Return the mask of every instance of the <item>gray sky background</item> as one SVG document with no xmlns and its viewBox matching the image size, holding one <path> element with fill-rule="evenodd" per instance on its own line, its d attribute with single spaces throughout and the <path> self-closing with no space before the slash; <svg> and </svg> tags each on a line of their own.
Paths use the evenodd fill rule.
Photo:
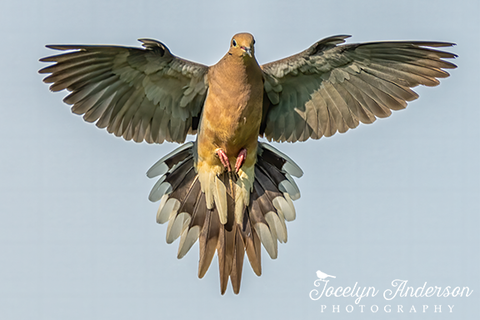
<svg viewBox="0 0 480 320">
<path fill-rule="evenodd" d="M 0 80 L 0 216 L 0 319 L 160 319 L 222 317 L 239 318 L 320 319 L 476 319 L 480 311 L 480 249 L 479 92 L 480 12 L 479 1 L 249 1 L 159 1 L 49 0 L 45 1 L 1 1 L 0 14 L 2 76 Z M 436 88 L 416 88 L 421 97 L 390 117 L 330 138 L 293 144 L 274 144 L 300 164 L 306 175 L 297 181 L 303 196 L 296 202 L 297 220 L 288 224 L 289 242 L 279 246 L 279 259 L 271 260 L 263 250 L 263 274 L 259 279 L 245 262 L 241 295 L 235 296 L 230 289 L 221 297 L 216 258 L 204 279 L 197 279 L 198 244 L 181 260 L 176 259 L 178 241 L 171 245 L 165 243 L 166 226 L 154 223 L 158 203 L 149 203 L 147 196 L 155 181 L 147 179 L 145 171 L 176 144 L 153 145 L 130 143 L 86 123 L 62 102 L 65 93 L 51 93 L 36 70 L 44 66 L 37 59 L 55 53 L 43 47 L 47 44 L 85 43 L 138 46 L 137 38 L 150 37 L 164 42 L 175 55 L 209 65 L 216 63 L 227 51 L 232 34 L 245 30 L 255 35 L 257 60 L 262 64 L 300 52 L 321 38 L 337 34 L 352 34 L 349 43 L 380 40 L 434 40 L 456 42 L 457 46 L 449 49 L 460 56 L 454 61 L 459 67 Z M 379 296 L 362 300 L 366 310 L 361 313 L 351 298 L 323 298 L 313 302 L 309 297 L 318 269 L 337 276 L 329 284 L 335 286 L 374 286 L 381 291 L 391 287 L 392 279 L 408 280 L 410 286 L 468 286 L 474 292 L 469 298 L 397 298 L 389 303 Z M 417 314 L 395 312 L 398 304 L 407 310 L 416 305 Z M 391 303 L 393 311 L 387 315 L 381 308 Z M 377 304 L 382 310 L 374 314 L 368 309 Z M 442 313 L 433 313 L 434 305 L 442 305 Z M 344 311 L 348 304 L 358 309 L 351 313 Z M 340 313 L 332 313 L 332 305 L 340 305 Z M 455 305 L 452 313 L 448 313 L 448 305 Z M 423 314 L 422 305 L 430 306 Z M 328 306 L 322 315 L 321 305 Z"/>
</svg>

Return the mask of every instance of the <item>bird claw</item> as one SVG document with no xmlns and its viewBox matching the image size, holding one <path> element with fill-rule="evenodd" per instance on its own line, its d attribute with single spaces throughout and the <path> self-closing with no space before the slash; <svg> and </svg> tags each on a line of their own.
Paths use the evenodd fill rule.
<svg viewBox="0 0 480 320">
<path fill-rule="evenodd" d="M 222 149 L 218 149 L 216 153 L 220 160 L 223 165 L 228 172 L 231 172 L 231 168 L 229 160 L 227 156 L 223 150 Z"/>
<path fill-rule="evenodd" d="M 247 154 L 247 150 L 244 148 L 242 148 L 239 153 L 236 160 L 235 168 L 235 172 L 238 173 L 239 170 L 242 166 L 245 161 Z"/>
<path fill-rule="evenodd" d="M 220 160 L 223 165 L 228 172 L 232 172 L 230 162 L 227 155 L 226 154 L 222 149 L 217 149 L 216 153 Z M 247 154 L 247 150 L 243 147 L 238 154 L 237 157 L 235 167 L 235 172 L 237 173 L 244 163 L 246 159 Z"/>
</svg>

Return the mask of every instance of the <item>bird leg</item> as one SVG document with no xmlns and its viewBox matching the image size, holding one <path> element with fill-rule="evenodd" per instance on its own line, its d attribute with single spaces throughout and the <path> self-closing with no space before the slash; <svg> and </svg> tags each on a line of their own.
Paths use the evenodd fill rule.
<svg viewBox="0 0 480 320">
<path fill-rule="evenodd" d="M 218 149 L 216 152 L 216 153 L 219 158 L 221 162 L 225 168 L 229 173 L 231 170 L 231 168 L 229 160 L 227 156 L 223 150 L 222 149 Z"/>
<path fill-rule="evenodd" d="M 242 166 L 245 161 L 247 154 L 247 150 L 244 148 L 242 148 L 237 156 L 235 167 L 235 172 L 239 173 L 238 172 L 239 170 Z"/>
</svg>

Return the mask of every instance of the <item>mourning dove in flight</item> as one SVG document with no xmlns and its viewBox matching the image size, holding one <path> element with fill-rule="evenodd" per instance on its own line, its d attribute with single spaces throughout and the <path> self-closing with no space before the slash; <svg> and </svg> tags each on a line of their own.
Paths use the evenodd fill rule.
<svg viewBox="0 0 480 320">
<path fill-rule="evenodd" d="M 67 52 L 40 60 L 53 63 L 38 72 L 49 74 L 44 80 L 52 91 L 67 90 L 71 92 L 64 100 L 75 113 L 116 135 L 136 142 L 161 143 L 165 141 L 184 143 L 187 134 L 197 134 L 195 142 L 186 143 L 157 162 L 147 173 L 149 178 L 161 176 L 148 197 L 152 201 L 162 200 L 157 215 L 157 223 L 168 223 L 166 237 L 169 244 L 180 236 L 178 258 L 182 258 L 198 239 L 200 254 L 198 276 L 203 277 L 217 251 L 220 273 L 221 294 L 225 292 L 229 277 L 235 294 L 239 292 L 245 251 L 255 274 L 261 275 L 261 243 L 273 260 L 277 257 L 277 241 L 287 242 L 286 221 L 295 220 L 295 210 L 292 202 L 301 196 L 292 176 L 299 177 L 304 173 L 290 158 L 270 145 L 258 141 L 259 136 L 275 142 L 293 142 L 332 136 L 337 132 L 343 133 L 361 123 L 371 123 L 403 108 L 418 95 L 409 88 L 419 85 L 435 86 L 449 74 L 443 70 L 457 67 L 443 59 L 457 56 L 433 48 L 453 46 L 453 43 L 420 41 L 378 42 L 340 45 L 350 36 L 341 35 L 324 38 L 299 54 L 260 66 L 255 58 L 254 39 L 250 33 L 239 33 L 232 38 L 228 52 L 218 63 L 210 67 L 175 57 L 163 43 L 148 39 L 140 39 L 144 48 L 88 45 L 50 45 L 46 47 Z"/>
</svg>

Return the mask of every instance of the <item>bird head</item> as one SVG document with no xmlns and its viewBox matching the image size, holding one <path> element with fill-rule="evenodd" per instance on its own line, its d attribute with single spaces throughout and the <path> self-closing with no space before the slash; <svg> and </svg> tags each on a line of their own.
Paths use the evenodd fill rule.
<svg viewBox="0 0 480 320">
<path fill-rule="evenodd" d="M 255 41 L 253 35 L 246 33 L 240 33 L 235 35 L 234 35 L 231 41 L 229 53 L 233 55 L 240 56 L 247 58 L 253 58 L 254 54 L 254 45 Z"/>
</svg>

